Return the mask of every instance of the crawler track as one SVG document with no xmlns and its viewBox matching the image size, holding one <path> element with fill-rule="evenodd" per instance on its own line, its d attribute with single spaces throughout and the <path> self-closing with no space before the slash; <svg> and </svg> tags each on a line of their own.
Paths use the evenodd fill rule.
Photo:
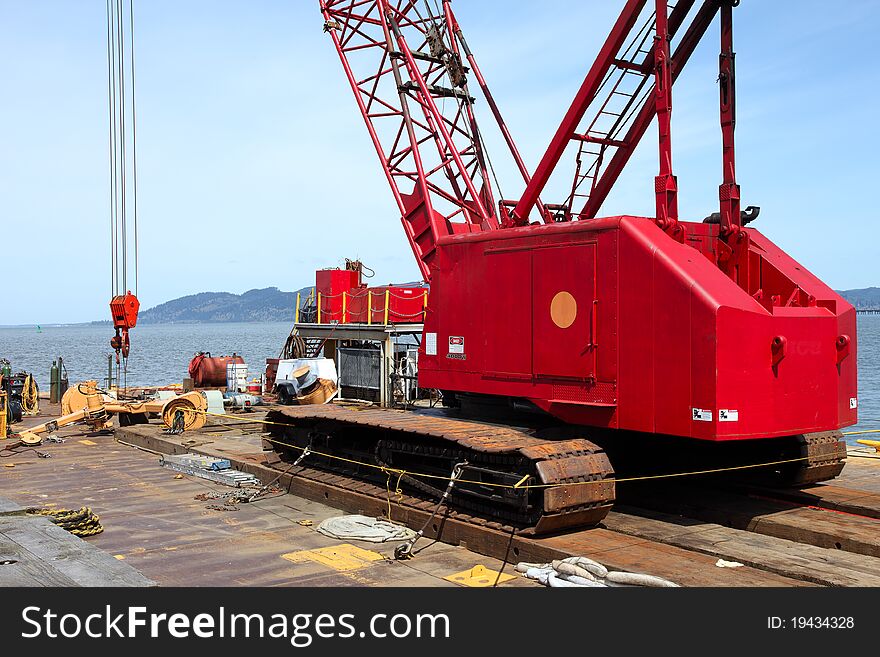
<svg viewBox="0 0 880 657">
<path fill-rule="evenodd" d="M 806 460 L 787 466 L 783 466 L 770 477 L 767 483 L 778 486 L 796 488 L 832 479 L 840 474 L 845 464 L 846 454 L 846 446 L 840 431 L 830 431 L 799 435 L 788 441 L 783 440 L 780 455 L 782 459 L 801 458 Z"/>
<path fill-rule="evenodd" d="M 609 459 L 595 444 L 581 438 L 554 441 L 536 438 L 530 432 L 512 427 L 388 409 L 358 409 L 328 405 L 322 406 L 292 407 L 271 411 L 266 419 L 273 446 L 286 460 L 297 457 L 305 447 L 340 458 L 310 455 L 308 465 L 370 482 L 388 484 L 388 474 L 379 468 L 408 471 L 400 477 L 400 485 L 419 495 L 438 499 L 455 465 L 464 464 L 460 481 L 453 490 L 451 504 L 455 508 L 535 534 L 596 525 L 606 516 L 614 501 L 615 484 Z M 415 476 L 416 472 L 438 478 Z M 532 484 L 547 487 L 523 488 Z"/>
</svg>

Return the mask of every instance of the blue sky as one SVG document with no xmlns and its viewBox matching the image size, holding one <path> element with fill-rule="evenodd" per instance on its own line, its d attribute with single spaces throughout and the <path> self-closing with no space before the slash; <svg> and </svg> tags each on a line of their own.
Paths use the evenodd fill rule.
<svg viewBox="0 0 880 657">
<path fill-rule="evenodd" d="M 240 292 L 269 285 L 291 290 L 311 282 L 315 268 L 339 265 L 344 257 L 360 257 L 377 272 L 376 282 L 415 280 L 418 275 L 391 196 L 329 40 L 323 33 L 317 0 L 136 0 L 140 245 L 140 296 L 144 307 L 203 290 Z M 840 2 L 744 0 L 735 13 L 738 85 L 737 168 L 745 203 L 763 207 L 758 227 L 834 288 L 880 285 L 877 199 L 880 143 L 875 116 L 880 100 L 875 47 L 880 4 L 870 0 Z M 0 291 L 0 324 L 72 322 L 106 318 L 109 293 L 108 136 L 104 0 L 0 0 L 0 220 L 4 260 L 28 268 L 22 279 L 7 275 Z M 622 0 L 457 0 L 453 6 L 530 168 L 536 164 L 621 6 Z M 674 99 L 674 152 L 682 219 L 699 219 L 716 209 L 720 167 L 720 136 L 717 121 L 717 22 L 678 81 Z M 601 214 L 653 214 L 652 181 L 657 169 L 655 140 L 649 132 Z M 519 180 L 509 164 L 500 166 L 507 196 Z M 490 150 L 501 154 L 500 142 L 490 137 Z"/>
</svg>

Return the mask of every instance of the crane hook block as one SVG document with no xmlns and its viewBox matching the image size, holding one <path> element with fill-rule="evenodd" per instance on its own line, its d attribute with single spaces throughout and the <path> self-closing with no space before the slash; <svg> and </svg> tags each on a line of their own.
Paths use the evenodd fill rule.
<svg viewBox="0 0 880 657">
<path fill-rule="evenodd" d="M 139 305 L 139 301 L 135 295 L 128 291 L 126 294 L 113 297 L 110 303 L 111 314 L 113 319 L 114 328 L 123 329 L 130 329 L 136 327 Z"/>
<path fill-rule="evenodd" d="M 121 350 L 123 357 L 128 357 L 130 343 L 129 338 L 129 330 L 136 326 L 139 307 L 139 302 L 136 296 L 127 290 L 126 294 L 114 296 L 110 303 L 111 314 L 116 334 L 111 340 L 111 346 L 117 353 L 117 361 Z"/>
</svg>

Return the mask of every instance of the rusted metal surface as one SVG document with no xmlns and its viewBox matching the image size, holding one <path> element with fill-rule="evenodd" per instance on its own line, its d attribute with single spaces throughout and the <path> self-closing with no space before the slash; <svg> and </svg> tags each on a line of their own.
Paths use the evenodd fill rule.
<svg viewBox="0 0 880 657">
<path fill-rule="evenodd" d="M 716 558 L 649 539 L 624 535 L 601 527 L 580 531 L 570 531 L 551 536 L 535 537 L 519 534 L 508 525 L 448 509 L 426 527 L 425 534 L 428 538 L 512 563 L 520 561 L 544 562 L 576 555 L 591 556 L 613 569 L 657 574 L 687 586 L 797 586 L 810 585 L 797 579 L 751 567 L 735 569 L 720 569 L 715 566 Z M 315 500 L 347 512 L 386 517 L 390 503 L 391 519 L 416 529 L 422 527 L 436 505 L 434 501 L 406 495 L 399 496 L 385 487 L 302 466 L 282 475 L 279 485 L 299 498 Z M 193 450 L 208 455 L 229 457 L 236 467 L 266 481 L 273 479 L 290 464 L 279 463 L 274 467 L 265 464 L 265 457 L 255 450 L 259 444 L 255 437 L 224 435 L 203 444 Z M 120 440 L 133 443 L 150 440 L 155 447 L 170 452 L 178 450 L 184 441 L 205 435 L 206 429 L 187 437 L 162 435 L 156 427 L 144 425 L 117 430 Z"/>
<path fill-rule="evenodd" d="M 206 509 L 206 502 L 193 499 L 198 494 L 216 490 L 223 492 L 231 489 L 185 476 L 180 479 L 159 465 L 159 456 L 116 442 L 112 435 L 83 435 L 73 429 L 62 434 L 67 442 L 40 446 L 52 458 L 42 459 L 29 451 L 2 460 L 15 467 L 0 467 L 0 496 L 24 506 L 78 507 L 86 503 L 100 515 L 105 533 L 86 539 L 89 544 L 118 558 L 163 586 L 453 586 L 442 578 L 480 563 L 494 569 L 502 568 L 500 561 L 438 542 L 425 551 L 416 568 L 385 560 L 353 572 L 341 573 L 317 564 L 293 564 L 281 556 L 294 551 L 327 547 L 339 543 L 314 532 L 318 522 L 341 512 L 335 507 L 286 493 L 227 512 Z M 252 446 L 241 444 L 242 436 L 236 432 L 236 437 L 227 441 L 220 455 L 255 464 L 263 458 L 257 438 Z M 184 452 L 192 448 L 188 443 L 196 434 L 183 434 L 172 448 L 159 425 L 138 425 L 152 438 L 151 447 L 169 452 Z M 211 443 L 211 426 L 202 429 L 200 443 Z M 533 584 L 519 577 L 504 586 L 528 586 Z M 374 549 L 390 558 L 393 544 Z M 313 527 L 300 526 L 298 520 L 312 520 Z M 135 437 L 120 430 L 120 439 Z"/>
<path fill-rule="evenodd" d="M 867 586 L 876 580 L 878 559 L 862 554 L 808 545 L 806 535 L 782 538 L 756 532 L 757 526 L 738 529 L 675 514 L 652 519 L 643 508 L 637 513 L 611 513 L 599 528 L 582 531 L 564 531 L 552 536 L 532 537 L 514 533 L 510 526 L 452 510 L 425 530 L 428 537 L 455 545 L 463 543 L 474 551 L 516 561 L 542 561 L 576 555 L 590 556 L 616 569 L 648 572 L 666 577 L 684 585 L 707 586 L 783 586 L 817 584 L 844 586 Z M 313 499 L 347 511 L 381 515 L 391 507 L 391 519 L 419 529 L 435 506 L 435 502 L 406 495 L 399 497 L 386 487 L 308 468 L 296 469 L 281 478 L 284 487 L 302 497 Z M 149 425 L 119 430 L 121 440 L 150 442 L 154 447 L 171 452 L 178 450 L 185 440 L 201 443 L 195 451 L 233 459 L 238 467 L 268 481 L 289 465 L 267 466 L 256 436 L 236 436 L 232 430 L 207 438 L 210 428 L 182 436 L 163 436 L 158 428 Z M 875 489 L 880 488 L 880 460 L 851 458 L 841 477 L 832 484 L 820 484 L 803 491 L 787 491 L 792 494 L 807 495 L 816 505 L 861 505 L 864 509 L 874 508 Z M 709 497 L 692 487 L 679 496 L 712 509 L 715 505 Z M 713 565 L 718 557 L 748 563 L 745 568 L 723 569 Z M 839 528 L 821 527 L 823 533 L 829 537 L 840 533 Z M 635 497 L 645 507 L 650 500 L 651 492 Z M 791 519 L 809 527 L 813 516 Z M 752 494 L 773 490 L 752 486 L 747 491 Z M 841 515 L 836 520 L 846 523 L 847 516 Z M 629 483 L 621 491 L 635 490 Z"/>
<path fill-rule="evenodd" d="M 528 482 L 546 487 L 531 490 L 541 514 L 518 518 L 508 513 L 503 515 L 489 504 L 471 510 L 521 525 L 529 532 L 538 533 L 598 524 L 612 507 L 615 491 L 612 467 L 607 457 L 598 446 L 584 439 L 550 441 L 537 438 L 529 432 L 513 427 L 407 411 L 326 405 L 316 406 L 285 407 L 268 413 L 266 428 L 276 439 L 271 445 L 276 451 L 284 452 L 285 427 L 280 425 L 315 427 L 332 437 L 340 428 L 367 427 L 395 435 L 413 450 L 427 439 L 440 440 L 442 444 L 459 448 L 468 460 L 489 456 L 484 462 L 498 468 L 504 467 L 498 457 L 505 455 L 520 456 L 522 463 L 509 467 L 512 475 L 529 477 Z M 440 493 L 440 487 L 429 488 L 410 478 L 410 483 L 424 492 Z M 368 449 L 363 452 L 370 463 L 377 463 Z"/>
</svg>

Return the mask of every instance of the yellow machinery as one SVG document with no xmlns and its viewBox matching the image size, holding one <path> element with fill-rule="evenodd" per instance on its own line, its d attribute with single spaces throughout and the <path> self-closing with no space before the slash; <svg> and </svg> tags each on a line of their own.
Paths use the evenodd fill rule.
<svg viewBox="0 0 880 657">
<path fill-rule="evenodd" d="M 0 441 L 7 437 L 7 395 L 5 391 L 0 390 Z M 2 383 L 2 377 L 0 377 L 0 383 Z"/>
<path fill-rule="evenodd" d="M 174 431 L 181 432 L 185 430 L 202 428 L 206 421 L 207 401 L 202 393 L 195 391 L 167 400 L 156 400 L 140 402 L 121 401 L 98 391 L 96 381 L 86 381 L 68 390 L 62 401 L 62 416 L 45 423 L 34 426 L 10 436 L 25 445 L 39 445 L 42 441 L 42 435 L 53 432 L 62 427 L 84 422 L 95 431 L 108 428 L 111 415 L 138 415 L 145 416 L 149 413 L 159 414 L 167 427 Z"/>
</svg>

